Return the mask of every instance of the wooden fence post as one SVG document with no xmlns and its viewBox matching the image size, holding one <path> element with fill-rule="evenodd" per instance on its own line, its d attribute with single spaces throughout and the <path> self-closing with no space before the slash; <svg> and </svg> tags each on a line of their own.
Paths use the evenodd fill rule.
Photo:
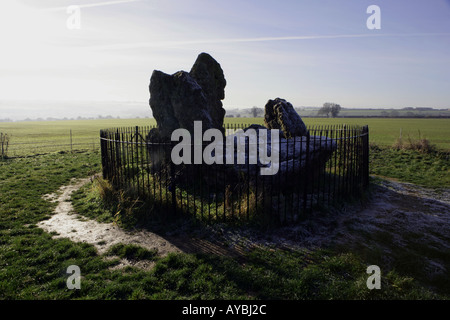
<svg viewBox="0 0 450 320">
<path fill-rule="evenodd" d="M 2 149 L 1 154 L 3 160 L 4 151 L 3 146 L 3 133 L 0 133 L 0 137 L 1 149 Z"/>
</svg>

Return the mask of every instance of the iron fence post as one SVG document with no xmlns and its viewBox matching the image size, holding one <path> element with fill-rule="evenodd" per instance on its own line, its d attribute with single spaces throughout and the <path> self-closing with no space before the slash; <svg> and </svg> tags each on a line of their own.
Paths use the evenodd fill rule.
<svg viewBox="0 0 450 320">
<path fill-rule="evenodd" d="M 364 187 L 367 187 L 369 184 L 369 129 L 367 124 L 363 128 L 363 140 L 364 144 L 363 151 L 363 163 L 364 171 L 363 175 L 364 175 L 363 179 L 364 183 Z"/>
</svg>

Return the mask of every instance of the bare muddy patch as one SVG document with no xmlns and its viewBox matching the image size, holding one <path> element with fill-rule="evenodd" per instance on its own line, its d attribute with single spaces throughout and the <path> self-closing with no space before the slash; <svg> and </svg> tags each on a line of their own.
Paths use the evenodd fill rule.
<svg viewBox="0 0 450 320">
<path fill-rule="evenodd" d="M 43 197 L 50 201 L 57 203 L 54 214 L 50 219 L 39 222 L 37 226 L 50 233 L 56 233 L 53 238 L 68 238 L 75 242 L 82 242 L 92 244 L 97 250 L 100 255 L 106 253 L 111 246 L 121 243 L 126 244 L 135 244 L 149 250 L 157 250 L 159 256 L 164 256 L 171 252 L 182 252 L 179 248 L 160 236 L 148 231 L 126 231 L 111 223 L 100 223 L 96 221 L 88 219 L 74 212 L 72 204 L 70 200 L 71 194 L 90 181 L 90 177 L 85 179 L 77 180 L 71 184 L 66 186 L 62 186 L 56 194 L 47 195 Z M 124 261 L 123 261 L 123 266 L 132 264 Z"/>
</svg>

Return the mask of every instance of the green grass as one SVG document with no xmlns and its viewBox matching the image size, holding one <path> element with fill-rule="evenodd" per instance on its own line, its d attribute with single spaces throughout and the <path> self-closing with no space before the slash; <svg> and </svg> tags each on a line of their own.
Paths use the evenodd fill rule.
<svg viewBox="0 0 450 320">
<path fill-rule="evenodd" d="M 157 255 L 157 250 L 148 250 L 136 245 L 125 245 L 120 243 L 113 246 L 108 250 L 107 255 L 113 256 L 117 256 L 121 258 L 125 258 L 129 260 L 154 260 Z"/>
<path fill-rule="evenodd" d="M 399 137 L 401 132 L 403 138 L 405 139 L 409 136 L 414 139 L 423 138 L 428 139 L 431 143 L 436 145 L 439 149 L 450 150 L 450 119 L 396 119 L 374 118 L 302 118 L 307 126 L 337 125 L 341 124 L 354 125 L 369 125 L 370 142 L 382 146 L 392 146 Z M 226 123 L 244 123 L 249 124 L 254 123 L 263 124 L 263 118 L 226 118 Z"/>
<path fill-rule="evenodd" d="M 72 130 L 72 137 L 73 149 L 93 150 L 99 147 L 99 129 L 122 127 L 149 126 L 156 124 L 154 119 L 112 119 L 110 120 L 81 120 L 29 122 L 0 123 L 0 132 L 7 133 L 10 137 L 9 156 L 15 156 L 64 150 L 70 150 L 70 130 Z M 370 132 L 370 141 L 381 146 L 392 146 L 401 133 L 405 140 L 408 136 L 415 138 L 425 138 L 442 150 L 450 150 L 450 119 L 411 119 L 361 118 L 303 118 L 307 126 L 344 124 L 353 125 L 368 125 Z M 225 122 L 230 124 L 239 123 L 249 124 L 256 123 L 263 124 L 263 118 L 225 118 Z"/>
<path fill-rule="evenodd" d="M 392 146 L 400 136 L 400 130 L 404 139 L 409 136 L 414 139 L 423 138 L 428 139 L 431 143 L 436 145 L 439 149 L 450 150 L 450 119 L 375 119 L 353 118 L 339 118 L 335 119 L 310 119 L 305 119 L 305 124 L 325 124 L 344 123 L 350 125 L 369 125 L 369 138 L 370 142 L 382 146 Z"/>
<path fill-rule="evenodd" d="M 92 245 L 72 242 L 66 239 L 52 239 L 52 235 L 36 227 L 36 223 L 50 216 L 55 204 L 41 198 L 45 194 L 56 192 L 61 185 L 69 184 L 71 178 L 85 177 L 100 170 L 100 158 L 98 153 L 91 152 L 55 153 L 0 161 L 0 299 L 415 299 L 448 298 L 444 295 L 431 291 L 407 272 L 388 271 L 382 278 L 382 290 L 369 290 L 365 287 L 367 262 L 356 252 L 348 253 L 336 250 L 321 248 L 311 251 L 306 250 L 290 251 L 275 248 L 255 249 L 245 254 L 242 262 L 232 258 L 207 254 L 172 254 L 163 258 L 155 256 L 154 252 L 127 245 L 115 246 L 103 256 L 98 254 Z M 137 260 L 154 260 L 154 268 L 146 271 L 131 267 L 120 270 L 110 269 L 119 264 L 119 259 L 104 259 L 107 254 Z M 81 290 L 69 290 L 66 286 L 67 275 L 64 270 L 70 265 L 79 265 L 81 270 Z M 82 213 L 97 212 L 101 216 L 116 213 L 106 210 L 99 201 L 87 201 L 87 205 L 79 209 Z M 78 195 L 78 200 L 92 199 L 87 187 L 83 193 Z"/>
<path fill-rule="evenodd" d="M 446 151 L 438 151 L 427 153 L 423 153 L 412 150 L 396 150 L 392 148 L 380 147 L 372 145 L 369 153 L 370 159 L 370 173 L 376 175 L 398 179 L 402 181 L 416 184 L 421 186 L 439 189 L 440 188 L 450 188 L 450 152 Z"/>
<path fill-rule="evenodd" d="M 135 119 L 125 120 L 111 119 L 109 120 L 78 120 L 56 121 L 40 121 L 0 123 L 0 132 L 7 133 L 10 137 L 9 156 L 21 156 L 30 154 L 51 152 L 63 150 L 64 151 L 70 151 L 70 143 L 73 142 L 73 149 L 94 150 L 99 148 L 99 130 L 114 127 L 125 127 L 144 126 L 151 125 L 155 123 L 153 119 Z"/>
</svg>

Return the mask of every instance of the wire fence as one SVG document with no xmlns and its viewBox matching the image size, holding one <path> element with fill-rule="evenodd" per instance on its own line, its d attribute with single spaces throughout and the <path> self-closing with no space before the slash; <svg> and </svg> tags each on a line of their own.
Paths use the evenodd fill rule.
<svg viewBox="0 0 450 320">
<path fill-rule="evenodd" d="M 1 152 L 0 156 L 2 160 L 3 159 L 7 157 L 9 146 L 10 137 L 8 134 L 0 132 L 0 138 Z"/>
<path fill-rule="evenodd" d="M 0 133 L 1 158 L 26 156 L 56 152 L 72 152 L 78 150 L 89 150 L 98 151 L 100 148 L 100 142 L 98 138 L 98 131 L 75 133 L 74 134 L 71 129 L 64 134 L 53 135 L 47 138 L 41 134 L 33 134 L 16 136 L 5 133 Z"/>
<path fill-rule="evenodd" d="M 338 204 L 350 197 L 359 197 L 369 184 L 369 132 L 368 127 L 338 125 L 309 127 L 309 136 L 288 139 L 278 138 L 279 170 L 275 175 L 260 175 L 260 166 L 252 164 L 249 155 L 250 146 L 248 138 L 245 142 L 246 157 L 243 164 L 176 164 L 169 158 L 176 143 L 152 143 L 147 138 L 152 127 L 140 127 L 107 129 L 100 132 L 103 177 L 111 182 L 115 188 L 134 194 L 151 205 L 154 211 L 168 215 L 186 215 L 193 216 L 201 220 L 232 221 L 257 221 L 263 223 L 293 223 L 300 221 L 316 208 L 325 208 Z M 225 125 L 226 135 L 230 136 L 248 126 L 243 124 Z M 196 146 L 193 142 L 190 146 L 193 151 Z M 223 156 L 228 151 L 224 147 Z M 207 147 L 203 144 L 202 151 Z"/>
</svg>

